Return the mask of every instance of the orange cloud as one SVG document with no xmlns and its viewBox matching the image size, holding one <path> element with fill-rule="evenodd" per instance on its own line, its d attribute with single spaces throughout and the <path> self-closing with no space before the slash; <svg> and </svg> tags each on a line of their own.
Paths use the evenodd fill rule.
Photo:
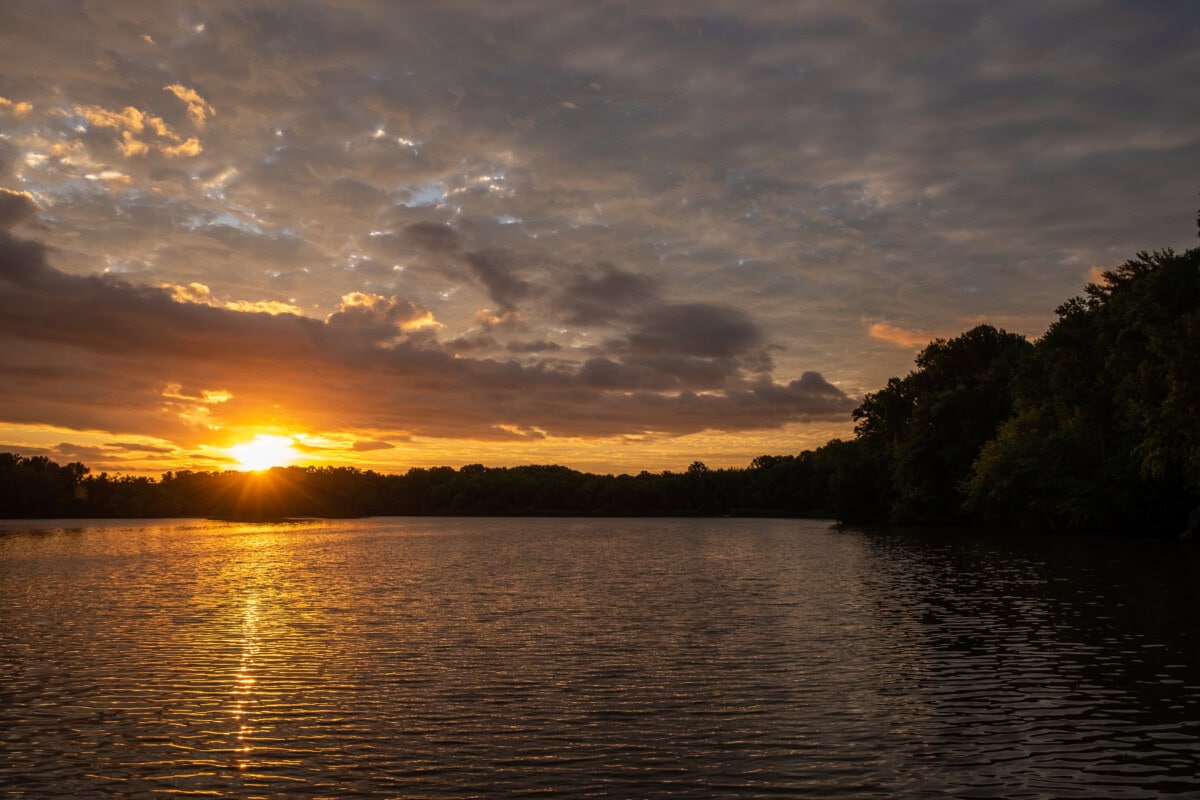
<svg viewBox="0 0 1200 800">
<path fill-rule="evenodd" d="M 193 136 L 185 141 L 173 146 L 163 146 L 159 148 L 161 152 L 170 157 L 188 156 L 189 157 L 198 155 L 203 149 L 198 139 Z"/>
<path fill-rule="evenodd" d="M 274 300 L 244 301 L 246 300 L 222 301 L 213 295 L 209 287 L 201 283 L 194 282 L 187 285 L 164 284 L 160 287 L 169 291 L 171 299 L 176 302 L 196 304 L 246 313 L 265 313 L 273 315 L 286 314 L 302 315 L 301 309 L 290 303 Z"/>
<path fill-rule="evenodd" d="M 179 84 L 172 84 L 164 87 L 164 91 L 168 91 L 186 104 L 188 116 L 198 128 L 204 128 L 208 116 L 215 116 L 215 109 L 194 90 Z"/>
<path fill-rule="evenodd" d="M 111 128 L 120 131 L 120 137 L 117 141 L 118 150 L 126 157 L 143 156 L 155 149 L 168 157 L 195 156 L 204 151 L 196 136 L 184 140 L 161 118 L 131 106 L 115 111 L 96 105 L 77 105 L 74 110 L 94 127 Z M 146 140 L 145 135 L 150 135 L 166 141 L 151 142 Z"/>
<path fill-rule="evenodd" d="M 148 144 L 141 140 L 135 137 L 131 131 L 127 130 L 122 133 L 122 138 L 118 143 L 118 147 L 123 155 L 127 157 L 145 155 L 150 149 Z"/>
<path fill-rule="evenodd" d="M 213 296 L 209 287 L 201 283 L 194 282 L 185 286 L 181 285 L 163 284 L 161 287 L 168 290 L 173 301 L 183 303 L 192 303 L 208 305 L 219 305 Z"/>
<path fill-rule="evenodd" d="M 898 347 L 909 348 L 923 347 L 937 337 L 936 335 L 927 331 L 915 329 L 908 329 L 882 322 L 869 324 L 867 333 L 870 337 Z"/>
<path fill-rule="evenodd" d="M 74 160 L 85 154 L 85 148 L 83 142 L 79 141 L 73 141 L 69 142 L 59 142 L 53 143 L 50 147 L 50 154 L 55 157 L 61 159 L 66 163 L 74 163 Z"/>
<path fill-rule="evenodd" d="M 436 320 L 432 312 L 426 310 L 424 314 L 409 320 L 401 323 L 400 327 L 402 331 L 409 332 L 431 328 L 441 328 L 445 326 Z"/>
<path fill-rule="evenodd" d="M 520 311 L 506 311 L 498 314 L 492 309 L 485 308 L 477 311 L 474 318 L 484 329 L 489 330 L 499 328 L 509 328 L 516 329 L 524 327 L 524 319 Z"/>
<path fill-rule="evenodd" d="M 301 309 L 293 304 L 282 301 L 270 300 L 261 300 L 259 301 L 228 301 L 223 304 L 223 308 L 248 313 L 265 313 L 273 315 L 284 314 L 302 314 Z"/>
<path fill-rule="evenodd" d="M 409 333 L 426 329 L 444 327 L 428 309 L 395 296 L 389 297 L 371 293 L 352 292 L 342 296 L 335 312 L 327 317 L 327 323 L 339 324 L 343 325 L 350 321 L 363 325 L 377 325 L 384 329 L 397 329 L 402 332 Z"/>
<path fill-rule="evenodd" d="M 119 111 L 114 111 L 95 105 L 76 105 L 75 111 L 86 119 L 89 124 L 96 127 L 112 128 L 138 134 L 143 133 L 148 125 L 159 135 L 166 135 L 170 138 L 178 139 L 162 119 L 147 114 L 130 105 Z"/>
<path fill-rule="evenodd" d="M 15 116 L 19 118 L 25 116 L 33 110 L 33 105 L 27 102 L 15 102 L 5 97 L 0 96 L 0 109 L 5 109 L 10 111 Z"/>
</svg>

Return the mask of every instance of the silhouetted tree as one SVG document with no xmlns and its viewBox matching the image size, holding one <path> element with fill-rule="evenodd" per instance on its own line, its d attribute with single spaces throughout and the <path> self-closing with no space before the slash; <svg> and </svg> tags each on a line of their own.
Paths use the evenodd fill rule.
<svg viewBox="0 0 1200 800">
<path fill-rule="evenodd" d="M 991 522 L 1036 528 L 1153 530 L 1178 529 L 1200 495 L 1200 305 L 1200 248 L 1179 255 L 1171 250 L 1137 255 L 1058 308 L 1058 318 L 1040 341 L 1019 384 L 1015 414 L 983 450 L 966 487 L 972 507 Z"/>
</svg>

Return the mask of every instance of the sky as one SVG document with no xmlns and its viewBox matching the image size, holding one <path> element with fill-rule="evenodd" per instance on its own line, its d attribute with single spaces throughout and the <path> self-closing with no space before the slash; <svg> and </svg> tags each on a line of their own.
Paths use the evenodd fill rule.
<svg viewBox="0 0 1200 800">
<path fill-rule="evenodd" d="M 852 433 L 851 412 L 865 394 L 908 372 L 921 346 L 986 322 L 1036 339 L 1061 303 L 1136 251 L 1192 246 L 1200 164 L 1200 3 L 1186 2 L 877 2 L 463 2 L 228 2 L 5 0 L 0 18 L 0 449 L 125 474 L 239 467 L 238 445 L 272 443 L 294 462 L 403 472 L 412 466 L 553 463 L 606 474 L 747 465 L 756 455 L 794 453 Z"/>
</svg>

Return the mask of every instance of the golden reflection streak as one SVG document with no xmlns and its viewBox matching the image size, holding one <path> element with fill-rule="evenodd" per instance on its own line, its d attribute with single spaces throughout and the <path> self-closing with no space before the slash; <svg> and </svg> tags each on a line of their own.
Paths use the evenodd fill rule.
<svg viewBox="0 0 1200 800">
<path fill-rule="evenodd" d="M 238 746 L 235 750 L 240 754 L 236 761 L 237 770 L 246 770 L 250 765 L 249 757 L 252 750 L 248 736 L 254 731 L 249 723 L 247 706 L 255 704 L 254 688 L 257 681 L 254 675 L 254 660 L 260 649 L 259 624 L 259 593 L 254 589 L 247 597 L 243 611 L 241 644 L 242 652 L 232 692 L 234 699 L 233 718 L 239 725 L 237 734 Z"/>
<path fill-rule="evenodd" d="M 284 711 L 277 703 L 281 691 L 298 673 L 317 670 L 308 653 L 298 649 L 291 630 L 293 614 L 281 615 L 296 604 L 295 593 L 306 589 L 290 579 L 297 566 L 294 557 L 293 526 L 283 529 L 273 524 L 249 523 L 230 527 L 214 525 L 214 534 L 230 539 L 224 546 L 232 556 L 212 585 L 213 595 L 209 604 L 224 607 L 231 627 L 224 627 L 227 638 L 213 643 L 213 648 L 236 647 L 225 662 L 221 681 L 225 686 L 225 700 L 220 713 L 226 724 L 222 726 L 226 769 L 244 777 L 273 767 L 269 751 L 279 743 L 274 737 L 283 715 L 299 712 L 294 704 Z M 253 483 L 270 482 L 270 472 L 253 476 Z M 272 779 L 294 779 L 271 772 Z"/>
</svg>

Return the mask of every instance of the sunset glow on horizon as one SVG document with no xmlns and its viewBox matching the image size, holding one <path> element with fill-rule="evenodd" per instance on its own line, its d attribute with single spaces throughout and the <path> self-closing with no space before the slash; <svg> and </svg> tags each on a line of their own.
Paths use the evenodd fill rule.
<svg viewBox="0 0 1200 800">
<path fill-rule="evenodd" d="M 1196 6 L 1101 3 L 1088 15 L 1041 5 L 934 2 L 913 10 L 829 2 L 616 4 L 303 2 L 288 11 L 274 3 L 220 2 L 68 6 L 16 3 L 0 7 L 5 69 L 0 71 L 0 377 L 0 450 L 126 474 L 322 465 L 402 472 L 412 467 L 552 463 L 605 474 L 746 465 L 758 455 L 795 453 L 853 433 L 852 409 L 894 375 L 906 374 L 924 343 L 987 322 L 1034 339 L 1087 280 L 1142 249 L 1189 243 L 1200 153 L 1200 124 L 1186 114 L 1200 52 L 1176 32 L 1200 29 Z"/>
<path fill-rule="evenodd" d="M 244 470 L 259 471 L 282 466 L 289 466 L 301 456 L 294 448 L 295 440 L 289 437 L 259 434 L 252 441 L 227 448 L 230 455 Z"/>
</svg>

